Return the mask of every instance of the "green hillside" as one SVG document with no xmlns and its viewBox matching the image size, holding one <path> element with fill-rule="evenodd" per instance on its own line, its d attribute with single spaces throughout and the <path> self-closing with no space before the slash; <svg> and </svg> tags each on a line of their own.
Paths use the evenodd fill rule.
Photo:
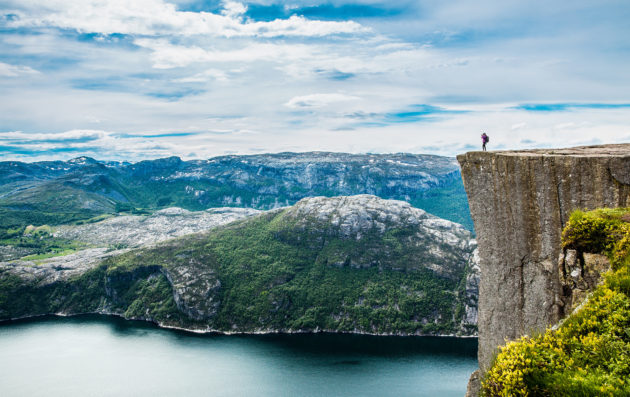
<svg viewBox="0 0 630 397">
<path fill-rule="evenodd" d="M 388 334 L 475 334 L 476 326 L 465 321 L 467 305 L 476 307 L 476 295 L 467 294 L 466 284 L 471 268 L 472 252 L 476 246 L 470 244 L 470 233 L 459 226 L 432 216 L 401 202 L 382 200 L 372 196 L 357 196 L 348 198 L 307 199 L 288 209 L 270 212 L 201 234 L 175 239 L 154 247 L 131 251 L 109 258 L 85 272 L 51 282 L 35 277 L 17 277 L 15 271 L 4 270 L 1 276 L 0 318 L 8 318 L 47 313 L 111 312 L 130 318 L 143 318 L 166 325 L 231 332 L 296 332 L 320 330 Z"/>
</svg>

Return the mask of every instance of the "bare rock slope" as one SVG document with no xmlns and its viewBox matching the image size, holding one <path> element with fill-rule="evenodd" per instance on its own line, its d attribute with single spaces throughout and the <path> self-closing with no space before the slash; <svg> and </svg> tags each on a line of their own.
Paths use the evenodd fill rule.
<svg viewBox="0 0 630 397">
<path fill-rule="evenodd" d="M 382 199 L 371 195 L 308 198 L 287 209 L 283 216 L 296 221 L 295 230 L 314 229 L 325 230 L 330 234 L 346 239 L 360 240 L 366 236 L 374 234 L 382 238 L 388 230 L 409 228 L 415 231 L 405 239 L 409 249 L 414 251 L 415 264 L 430 269 L 440 275 L 447 275 L 460 271 L 467 264 L 467 260 L 462 261 L 460 255 L 464 252 L 471 255 L 476 246 L 476 241 L 472 239 L 470 233 L 458 224 L 432 215 L 421 209 L 415 208 L 403 201 Z M 385 263 L 389 260 L 383 252 L 374 252 L 374 262 Z M 350 263 L 357 267 L 370 267 L 367 251 L 362 258 L 362 263 Z"/>
<path fill-rule="evenodd" d="M 261 211 L 249 208 L 215 208 L 202 211 L 189 211 L 181 208 L 173 207 L 157 211 L 148 216 L 131 215 L 114 217 L 97 223 L 91 223 L 80 225 L 65 225 L 56 227 L 54 236 L 84 242 L 99 246 L 118 245 L 129 247 L 138 247 L 193 233 L 206 231 L 218 226 L 222 225 L 260 213 Z"/>
</svg>

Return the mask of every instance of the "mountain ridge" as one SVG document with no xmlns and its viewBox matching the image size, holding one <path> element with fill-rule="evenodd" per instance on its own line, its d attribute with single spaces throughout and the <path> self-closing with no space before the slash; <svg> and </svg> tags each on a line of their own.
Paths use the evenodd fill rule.
<svg viewBox="0 0 630 397">
<path fill-rule="evenodd" d="M 291 205 L 304 197 L 371 194 L 387 199 L 403 200 L 438 216 L 463 224 L 473 230 L 459 168 L 455 159 L 433 155 L 397 154 L 355 154 L 324 152 L 287 153 L 221 156 L 205 160 L 184 161 L 177 157 L 142 161 L 135 163 L 98 161 L 84 156 L 68 161 L 53 161 L 30 163 L 14 162 L 0 162 L 0 213 L 2 220 L 0 227 L 65 223 L 109 213 L 150 211 L 175 206 L 191 210 L 201 210 L 214 207 L 243 207 L 263 210 Z"/>
</svg>

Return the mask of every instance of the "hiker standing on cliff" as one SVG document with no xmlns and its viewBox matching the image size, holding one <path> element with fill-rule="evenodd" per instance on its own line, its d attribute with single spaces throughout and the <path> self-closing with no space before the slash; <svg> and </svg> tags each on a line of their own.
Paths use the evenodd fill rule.
<svg viewBox="0 0 630 397">
<path fill-rule="evenodd" d="M 482 147 L 483 151 L 486 151 L 486 145 L 489 141 L 489 137 L 484 131 L 481 136 L 482 142 Z"/>
</svg>

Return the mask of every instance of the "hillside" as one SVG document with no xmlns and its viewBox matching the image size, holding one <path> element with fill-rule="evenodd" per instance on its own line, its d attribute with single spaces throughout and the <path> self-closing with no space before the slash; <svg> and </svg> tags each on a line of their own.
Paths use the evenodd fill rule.
<svg viewBox="0 0 630 397">
<path fill-rule="evenodd" d="M 225 332 L 300 332 L 320 330 L 385 334 L 475 334 L 477 285 L 476 246 L 469 232 L 459 225 L 433 216 L 404 202 L 380 199 L 374 196 L 362 196 L 305 199 L 290 208 L 274 210 L 201 233 L 193 234 L 140 249 L 108 252 L 105 248 L 91 256 L 95 260 L 72 260 L 72 256 L 33 261 L 13 261 L 0 264 L 0 318 L 6 319 L 48 313 L 99 312 L 152 321 L 162 325 Z"/>
<path fill-rule="evenodd" d="M 260 211 L 252 209 L 225 207 L 193 212 L 179 208 L 169 208 L 156 211 L 149 215 L 129 215 L 96 217 L 87 222 L 78 221 L 74 224 L 61 225 L 52 227 L 47 225 L 38 227 L 30 226 L 23 228 L 11 229 L 0 236 L 0 261 L 7 261 L 26 257 L 26 259 L 41 259 L 53 256 L 67 255 L 86 248 L 104 248 L 110 251 L 119 249 L 140 247 L 192 233 L 204 232 L 214 227 L 222 225 L 260 213 Z M 81 257 L 86 259 L 86 255 L 92 257 L 89 253 L 100 256 L 102 250 L 92 250 L 81 253 Z"/>
<path fill-rule="evenodd" d="M 455 159 L 429 155 L 399 154 L 372 154 L 360 155 L 340 153 L 312 152 L 217 157 L 206 160 L 184 161 L 176 157 L 140 162 L 134 164 L 122 162 L 102 162 L 86 157 L 71 160 L 30 163 L 13 162 L 0 162 L 0 228 L 48 224 L 60 224 L 118 212 L 139 213 L 175 206 L 190 210 L 200 210 L 223 206 L 268 209 L 291 205 L 304 197 L 372 194 L 382 198 L 403 200 L 436 215 L 462 224 L 472 231 L 472 224 L 458 166 Z"/>
</svg>

